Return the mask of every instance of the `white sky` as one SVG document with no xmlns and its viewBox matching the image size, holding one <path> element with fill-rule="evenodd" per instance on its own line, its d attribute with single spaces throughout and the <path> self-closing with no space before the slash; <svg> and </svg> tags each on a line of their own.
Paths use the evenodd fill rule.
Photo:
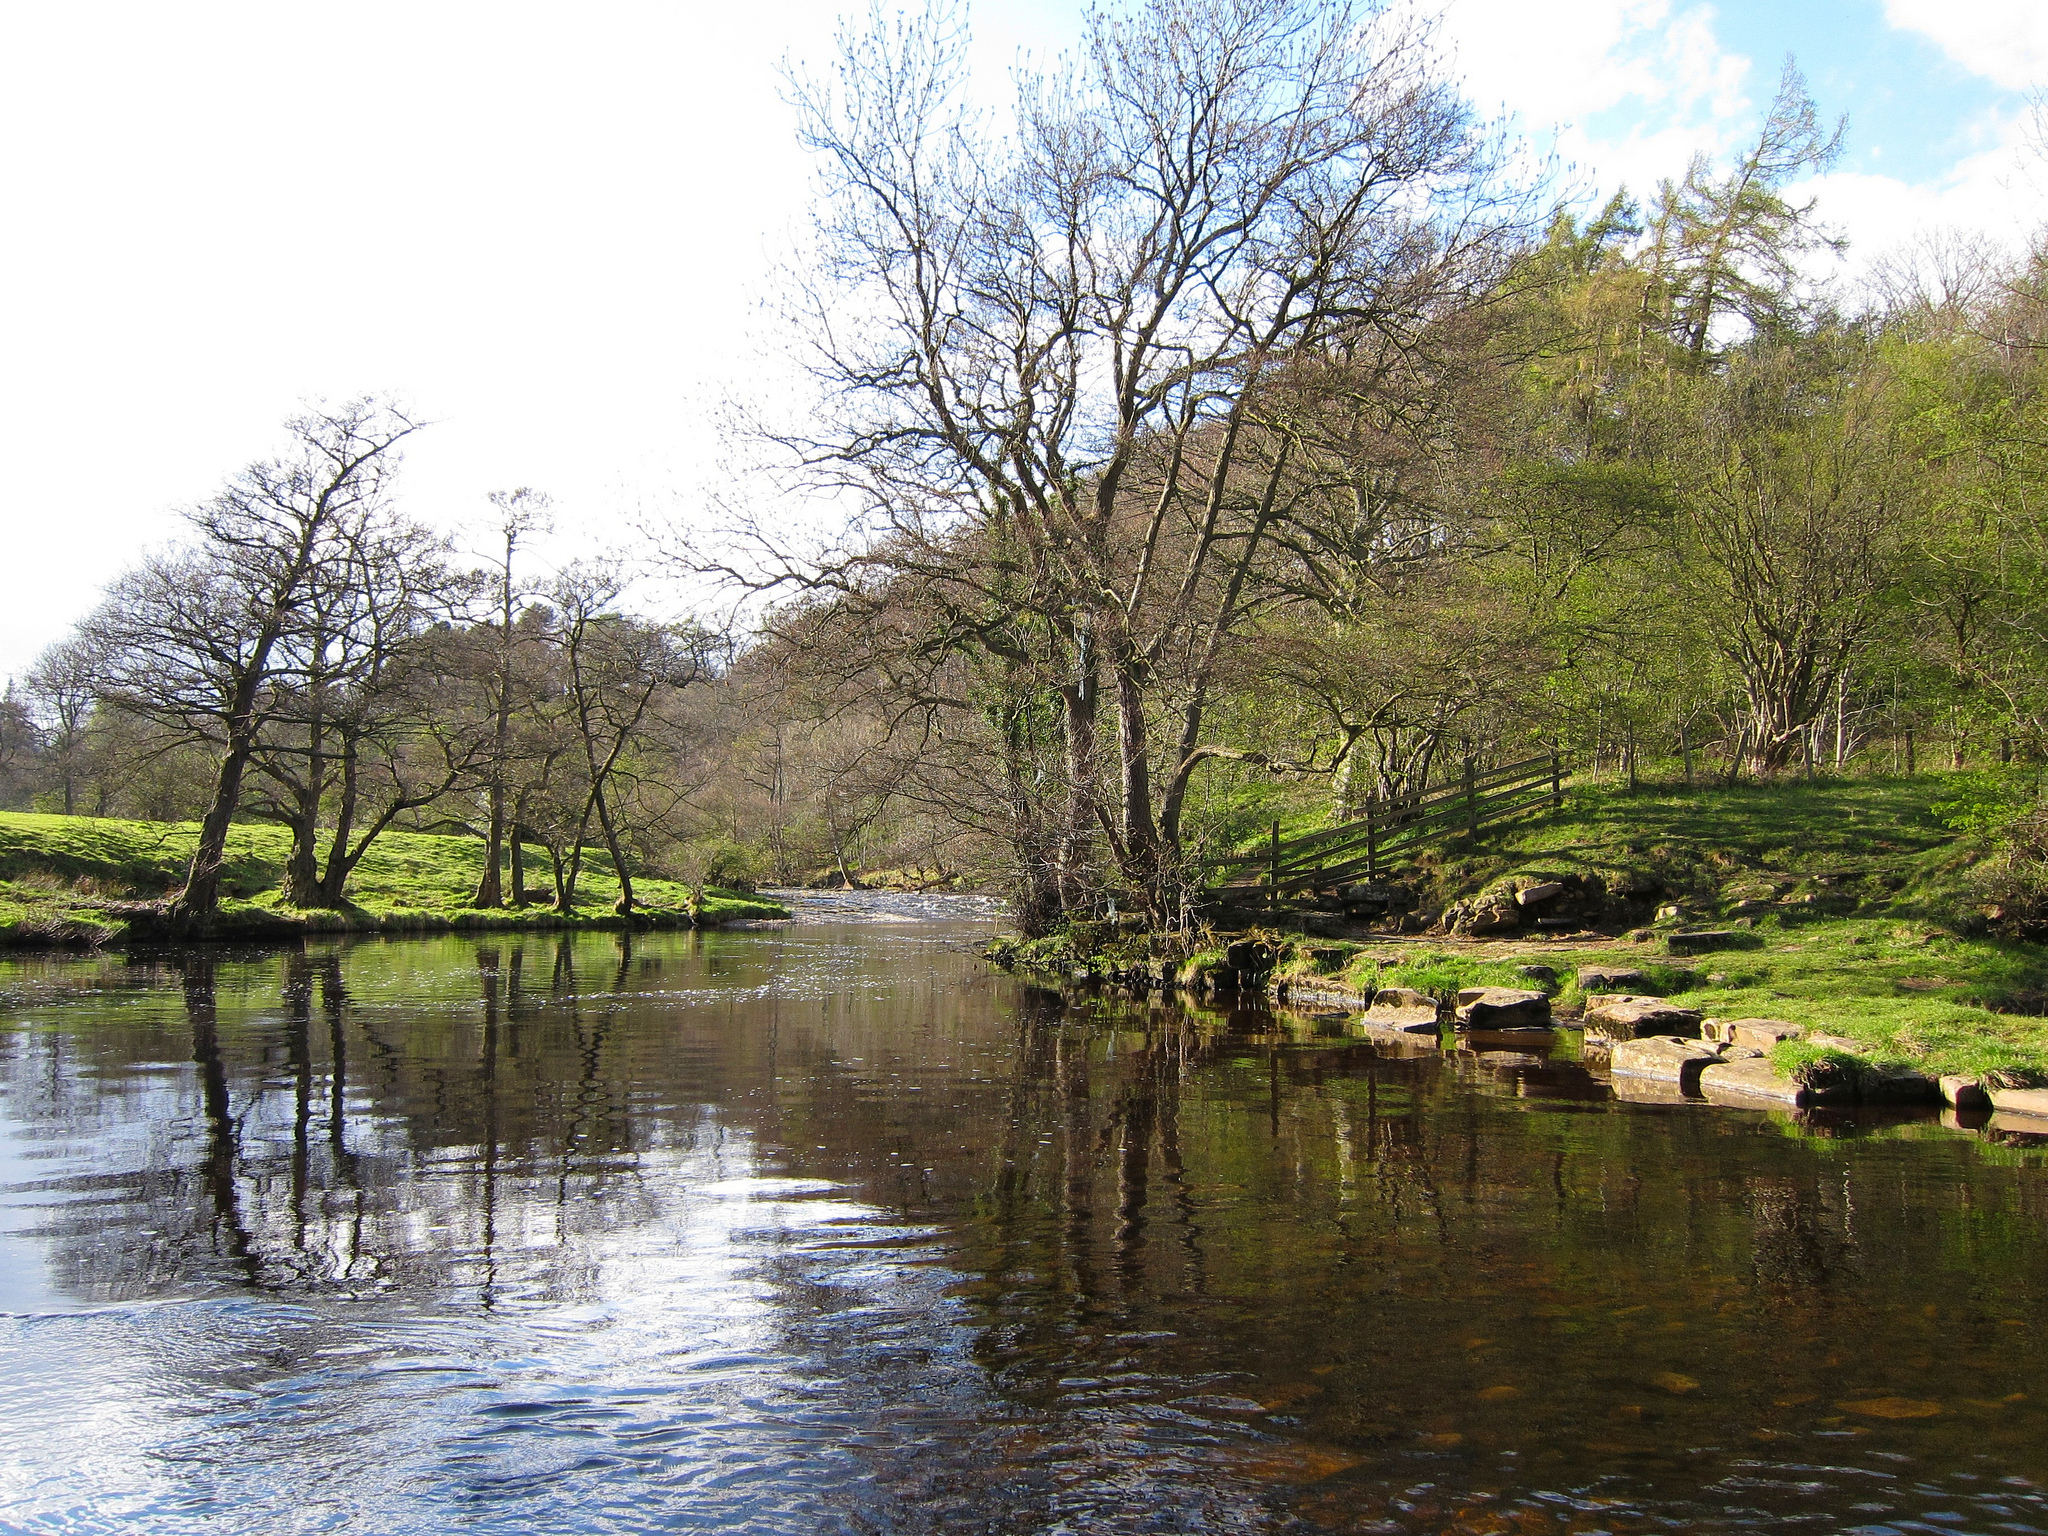
<svg viewBox="0 0 2048 1536">
<path fill-rule="evenodd" d="M 769 0 L 746 7 L 695 0 L 600 0 L 582 5 L 270 0 L 262 4 L 4 0 L 0 10 L 0 665 L 17 674 L 140 549 L 175 533 L 170 514 L 273 445 L 277 424 L 305 397 L 396 391 L 438 424 L 409 451 L 405 495 L 413 512 L 451 530 L 480 516 L 486 491 L 531 483 L 556 497 L 562 546 L 618 539 L 638 514 L 693 507 L 716 475 L 712 416 L 728 391 L 752 387 L 763 276 L 800 226 L 807 175 L 778 86 L 783 57 L 828 58 L 836 0 Z M 1767 0 L 1689 6 L 1657 0 L 1450 0 L 1445 33 L 1481 105 L 1507 107 L 1603 188 L 1677 174 L 1694 148 L 1725 149 L 1751 132 L 1791 39 L 1780 46 Z M 1873 159 L 1823 184 L 1824 208 L 1870 253 L 1926 222 L 1963 223 L 2011 237 L 2040 218 L 2041 190 L 2016 177 L 2017 93 L 2048 74 L 2048 5 L 2032 0 L 1838 0 L 1842 29 L 1893 26 L 1964 80 L 1958 152 L 1904 180 Z M 983 0 L 973 11 L 983 77 L 995 82 L 1020 47 L 1054 52 L 1074 36 L 1079 0 Z"/>
</svg>

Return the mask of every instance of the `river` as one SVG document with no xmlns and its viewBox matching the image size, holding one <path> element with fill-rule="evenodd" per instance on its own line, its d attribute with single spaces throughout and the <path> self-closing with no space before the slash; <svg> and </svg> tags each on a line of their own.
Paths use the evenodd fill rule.
<svg viewBox="0 0 2048 1536">
<path fill-rule="evenodd" d="M 972 952 L 997 917 L 967 899 L 806 898 L 796 922 L 700 934 L 448 937 L 259 951 L 0 960 L 0 1531 L 45 1533 L 844 1532 L 2048 1531 L 2048 1148 L 1881 1116 L 1805 1118 L 1615 1100 L 1569 1051 L 1399 1055 L 1315 1019 L 1114 998 L 1068 1000 L 988 970 Z"/>
</svg>

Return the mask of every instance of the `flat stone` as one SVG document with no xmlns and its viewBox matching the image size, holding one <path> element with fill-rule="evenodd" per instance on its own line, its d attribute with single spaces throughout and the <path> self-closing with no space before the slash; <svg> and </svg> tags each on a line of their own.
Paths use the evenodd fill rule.
<svg viewBox="0 0 2048 1536">
<path fill-rule="evenodd" d="M 1558 974 L 1555 968 L 1549 965 L 1537 963 L 1517 965 L 1517 974 L 1541 986 L 1554 985 L 1558 980 Z"/>
<path fill-rule="evenodd" d="M 1720 1047 L 1676 1036 L 1651 1036 L 1618 1041 L 1612 1048 L 1610 1070 L 1617 1077 L 1636 1077 L 1674 1083 L 1683 1090 L 1696 1091 L 1701 1071 L 1721 1060 Z"/>
<path fill-rule="evenodd" d="M 1377 1002 L 1362 1017 L 1361 1022 L 1373 1028 L 1404 1033 L 1435 1035 L 1439 1028 L 1439 1014 L 1434 1002 L 1425 1006 L 1413 1005 L 1382 1005 Z"/>
<path fill-rule="evenodd" d="M 1656 1035 L 1698 1038 L 1701 1024 L 1700 1012 L 1679 1007 L 1660 999 L 1627 995 L 1597 994 L 1589 999 L 1584 1014 L 1584 1028 L 1588 1034 L 1621 1041 Z"/>
<path fill-rule="evenodd" d="M 1944 1075 L 1938 1079 L 1938 1088 L 1943 1102 L 1958 1110 L 1986 1110 L 1993 1107 L 1992 1101 L 1980 1078 L 1974 1076 Z"/>
<path fill-rule="evenodd" d="M 1854 1103 L 1856 1093 L 1853 1081 L 1815 1089 L 1777 1072 L 1763 1056 L 1711 1064 L 1701 1073 L 1700 1088 L 1703 1095 L 1714 1102 L 1736 1105 L 1778 1104 L 1799 1107 L 1821 1104 Z"/>
<path fill-rule="evenodd" d="M 1654 994 L 1654 987 L 1647 975 L 1636 968 L 1615 966 L 1585 965 L 1577 970 L 1577 981 L 1582 991 L 1589 993 L 1606 993 L 1645 996 Z"/>
<path fill-rule="evenodd" d="M 1784 1040 L 1802 1037 L 1805 1032 L 1802 1026 L 1785 1021 L 1761 1018 L 1747 1018 L 1732 1020 L 1706 1019 L 1702 1025 L 1702 1038 L 1767 1050 Z"/>
<path fill-rule="evenodd" d="M 1842 1036 L 1824 1032 L 1810 1032 L 1801 1037 L 1811 1044 L 1827 1049 L 1853 1055 L 1859 1054 L 1864 1048 L 1861 1043 Z"/>
<path fill-rule="evenodd" d="M 1992 1106 L 2002 1114 L 2025 1115 L 2048 1119 L 2048 1088 L 1991 1088 L 1987 1091 Z"/>
<path fill-rule="evenodd" d="M 1431 994 L 1418 989 L 1402 987 L 1381 988 L 1372 995 L 1372 1007 L 1427 1007 L 1434 1011 L 1438 1006 L 1436 1000 Z"/>
<path fill-rule="evenodd" d="M 1705 953 L 1742 946 L 1752 936 L 1727 930 L 1692 930 L 1670 933 L 1666 939 L 1666 950 L 1675 956 Z"/>
<path fill-rule="evenodd" d="M 1559 881 L 1544 881 L 1519 890 L 1515 896 L 1516 903 L 1524 907 L 1538 904 L 1559 895 L 1565 889 Z"/>
<path fill-rule="evenodd" d="M 1625 937 L 1632 943 L 1647 943 L 1653 940 L 1656 936 L 1654 929 L 1647 927 L 1640 927 L 1626 931 Z"/>
<path fill-rule="evenodd" d="M 1457 996 L 1456 1020 L 1460 1027 L 1476 1029 L 1548 1028 L 1551 1022 L 1550 1001 L 1543 993 L 1531 990 L 1495 987 L 1462 989 Z"/>
</svg>

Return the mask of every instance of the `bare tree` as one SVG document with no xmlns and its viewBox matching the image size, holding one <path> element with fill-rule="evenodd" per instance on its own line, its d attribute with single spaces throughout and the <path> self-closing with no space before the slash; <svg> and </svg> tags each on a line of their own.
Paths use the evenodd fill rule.
<svg viewBox="0 0 2048 1536">
<path fill-rule="evenodd" d="M 25 679 L 25 694 L 42 728 L 42 762 L 45 773 L 55 777 L 61 797 L 62 814 L 76 815 L 78 791 L 87 768 L 88 729 L 98 702 L 103 661 L 85 637 L 75 636 L 44 649 Z"/>
<path fill-rule="evenodd" d="M 170 902 L 165 917 L 176 927 L 201 928 L 217 910 L 227 836 L 265 720 L 281 696 L 272 686 L 286 658 L 283 648 L 303 617 L 322 569 L 345 560 L 351 543 L 381 511 L 399 446 L 420 424 L 392 405 L 365 398 L 337 408 L 312 409 L 288 422 L 289 448 L 282 457 L 254 464 L 233 477 L 217 496 L 185 515 L 192 537 L 188 546 L 145 562 L 116 581 L 107 600 L 82 628 L 88 642 L 106 657 L 107 698 L 114 703 L 210 746 L 218 755 L 214 783 L 184 887 Z"/>
<path fill-rule="evenodd" d="M 863 498 L 870 514 L 847 555 L 810 565 L 804 578 L 856 597 L 877 566 L 952 589 L 961 645 L 1017 651 L 1004 612 L 1029 609 L 1034 680 L 1058 705 L 1065 804 L 1047 856 L 1059 906 L 1080 909 L 1100 898 L 1093 870 L 1105 838 L 1124 879 L 1157 908 L 1175 903 L 1179 803 L 1191 771 L 1217 751 L 1202 737 L 1214 666 L 1255 605 L 1256 573 L 1284 508 L 1285 453 L 1247 453 L 1264 428 L 1260 404 L 1293 359 L 1361 333 L 1411 341 L 1447 308 L 1469 300 L 1491 269 L 1502 217 L 1484 193 L 1492 167 L 1464 103 L 1435 74 L 1426 38 L 1394 13 L 1310 0 L 1154 0 L 1126 18 L 1095 14 L 1076 69 L 1021 82 L 1015 135 L 997 140 L 960 103 L 964 38 L 944 12 L 845 39 L 835 76 L 798 84 L 804 138 L 822 164 L 820 282 L 802 286 L 793 306 L 826 400 L 821 427 L 779 433 L 815 488 Z M 773 568 L 783 542 L 756 528 Z"/>
<path fill-rule="evenodd" d="M 627 583 L 615 562 L 573 564 L 559 575 L 549 594 L 556 617 L 555 636 L 567 706 L 582 760 L 584 799 L 569 845 L 569 866 L 558 888 L 558 908 L 572 909 L 589 825 L 595 818 L 621 887 L 616 910 L 629 915 L 634 905 L 631 862 L 626 851 L 613 784 L 638 742 L 660 695 L 688 687 L 705 675 L 708 637 L 693 627 L 647 623 L 614 611 Z"/>
<path fill-rule="evenodd" d="M 484 785 L 487 804 L 486 857 L 474 904 L 484 909 L 503 905 L 502 864 L 512 798 L 514 728 L 523 637 L 516 622 L 520 606 L 527 596 L 515 575 L 515 561 L 521 539 L 548 526 L 550 502 L 546 494 L 524 487 L 490 494 L 490 501 L 497 514 L 497 533 L 502 542 L 502 556 L 492 560 L 488 568 L 496 590 L 488 691 L 492 731 Z M 512 825 L 514 863 L 520 862 L 518 830 Z"/>
</svg>

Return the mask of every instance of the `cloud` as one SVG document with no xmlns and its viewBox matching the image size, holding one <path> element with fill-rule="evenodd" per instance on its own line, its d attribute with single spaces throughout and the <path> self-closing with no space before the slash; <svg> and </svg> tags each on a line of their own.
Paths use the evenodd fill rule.
<svg viewBox="0 0 2048 1536">
<path fill-rule="evenodd" d="M 2048 7 L 2039 0 L 1885 0 L 1885 17 L 1892 27 L 1924 34 L 1958 64 L 2008 90 L 2024 90 L 2048 83 Z"/>
<path fill-rule="evenodd" d="M 1680 175 L 1693 152 L 1722 152 L 1749 131 L 1754 104 L 1744 90 L 1751 60 L 1721 46 L 1711 5 L 1674 6 L 1670 0 L 1563 0 L 1540 6 L 1519 0 L 1451 0 L 1444 13 L 1444 38 L 1469 94 L 1484 109 L 1505 108 L 1531 136 L 1555 133 L 1558 156 L 1609 188 L 1623 181 L 1641 195 L 1663 177 Z"/>
</svg>

